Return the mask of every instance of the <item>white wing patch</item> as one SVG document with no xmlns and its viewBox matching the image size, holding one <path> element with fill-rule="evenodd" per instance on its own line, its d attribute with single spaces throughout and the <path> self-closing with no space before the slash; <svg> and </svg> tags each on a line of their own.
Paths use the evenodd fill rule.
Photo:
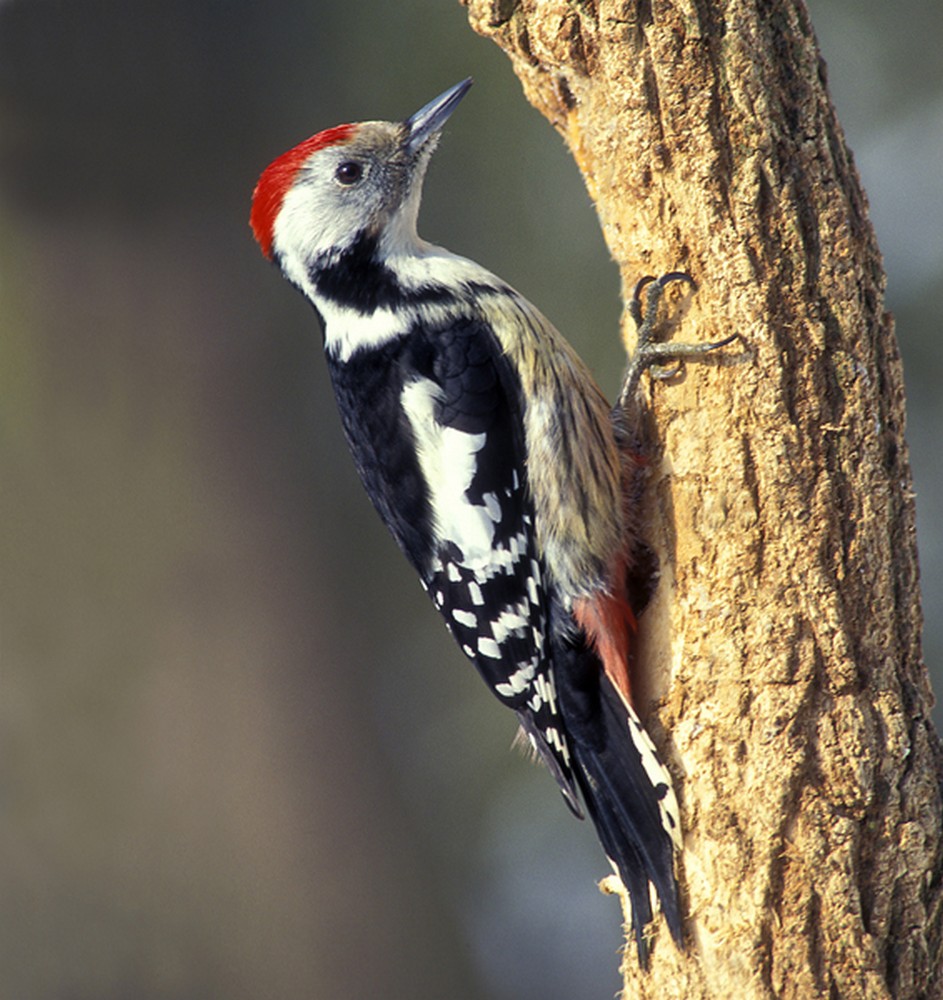
<svg viewBox="0 0 943 1000">
<path fill-rule="evenodd" d="M 434 529 L 440 542 L 454 544 L 462 553 L 462 565 L 472 568 L 490 563 L 493 557 L 494 529 L 501 517 L 500 506 L 493 494 L 486 495 L 484 507 L 468 501 L 467 492 L 475 475 L 477 455 L 485 445 L 485 433 L 472 434 L 440 424 L 435 418 L 435 408 L 442 398 L 442 389 L 430 379 L 417 379 L 403 387 L 402 406 L 412 426 L 421 470 L 430 487 Z"/>
<path fill-rule="evenodd" d="M 559 717 L 557 695 L 546 647 L 547 623 L 541 588 L 542 569 L 534 551 L 532 515 L 528 512 L 518 469 L 511 470 L 510 485 L 477 495 L 472 488 L 487 441 L 486 433 L 471 433 L 441 423 L 436 416 L 446 394 L 432 379 L 417 378 L 405 385 L 400 399 L 413 433 L 420 469 L 427 483 L 435 538 L 427 585 L 461 648 L 476 664 L 498 696 L 517 711 L 530 711 L 531 736 L 540 739 L 544 756 L 575 809 L 570 769 L 572 765 L 567 737 Z"/>
</svg>

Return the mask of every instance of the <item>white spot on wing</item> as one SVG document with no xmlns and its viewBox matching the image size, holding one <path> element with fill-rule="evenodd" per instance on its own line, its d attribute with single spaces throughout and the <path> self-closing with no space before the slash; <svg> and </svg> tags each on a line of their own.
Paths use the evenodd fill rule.
<svg viewBox="0 0 943 1000">
<path fill-rule="evenodd" d="M 503 697 L 510 699 L 526 691 L 535 674 L 538 660 L 534 658 L 521 666 L 510 676 L 506 682 L 502 682 L 495 685 L 495 691 Z"/>
<path fill-rule="evenodd" d="M 541 699 L 548 704 L 553 712 L 556 712 L 556 700 L 555 683 L 552 674 L 539 674 L 535 681 L 535 688 Z"/>
<path fill-rule="evenodd" d="M 455 621 L 464 626 L 470 628 L 475 628 L 477 625 L 477 617 L 471 612 L 457 608 L 452 610 L 452 616 Z"/>
<path fill-rule="evenodd" d="M 516 695 L 524 691 L 533 679 L 536 668 L 536 661 L 532 660 L 518 669 L 508 679 L 508 685 Z"/>
<path fill-rule="evenodd" d="M 503 642 L 512 633 L 523 629 L 529 626 L 530 621 L 527 615 L 528 608 L 522 604 L 512 608 L 505 609 L 492 623 L 492 631 L 498 642 Z"/>
<path fill-rule="evenodd" d="M 481 636 L 478 641 L 479 654 L 495 659 L 501 659 L 502 655 L 498 643 L 493 639 L 489 637 Z"/>
<path fill-rule="evenodd" d="M 562 757 L 569 767 L 570 761 L 570 756 L 568 746 L 557 729 L 551 726 L 546 728 L 543 735 L 552 748 L 556 750 Z"/>
</svg>

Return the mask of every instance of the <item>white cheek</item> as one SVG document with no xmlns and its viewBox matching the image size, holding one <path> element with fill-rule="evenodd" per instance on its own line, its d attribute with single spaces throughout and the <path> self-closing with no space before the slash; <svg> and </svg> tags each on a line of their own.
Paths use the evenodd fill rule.
<svg viewBox="0 0 943 1000">
<path fill-rule="evenodd" d="M 347 242 L 351 235 L 351 227 L 357 221 L 340 198 L 330 196 L 333 192 L 317 191 L 309 184 L 301 184 L 287 192 L 273 229 L 273 245 L 284 261 L 293 265 L 304 264 L 319 253 Z"/>
</svg>

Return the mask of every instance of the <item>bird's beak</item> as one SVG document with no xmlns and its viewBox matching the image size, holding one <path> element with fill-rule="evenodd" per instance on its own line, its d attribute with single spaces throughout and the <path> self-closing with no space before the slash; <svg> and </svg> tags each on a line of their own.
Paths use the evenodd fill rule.
<svg viewBox="0 0 943 1000">
<path fill-rule="evenodd" d="M 467 78 L 449 89 L 427 104 L 405 122 L 407 132 L 406 147 L 409 152 L 415 154 L 422 148 L 426 141 L 438 133 L 473 83 L 472 78 Z"/>
</svg>

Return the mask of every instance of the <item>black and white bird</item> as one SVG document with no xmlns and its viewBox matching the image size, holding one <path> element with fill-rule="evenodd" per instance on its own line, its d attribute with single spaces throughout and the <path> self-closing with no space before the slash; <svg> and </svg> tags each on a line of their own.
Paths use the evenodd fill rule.
<svg viewBox="0 0 943 1000">
<path fill-rule="evenodd" d="M 637 542 L 629 503 L 638 474 L 635 462 L 618 444 L 620 425 L 581 359 L 545 317 L 515 290 L 480 265 L 420 239 L 416 227 L 424 174 L 444 124 L 472 83 L 466 79 L 404 121 L 345 124 L 318 133 L 276 159 L 262 174 L 254 193 L 250 225 L 263 252 L 312 303 L 322 321 L 326 358 L 347 440 L 367 492 L 457 641 L 498 699 L 511 709 L 575 815 L 589 814 L 605 851 L 631 897 L 634 932 L 643 965 L 649 949 L 644 932 L 656 894 L 672 935 L 682 944 L 682 924 L 673 855 L 680 842 L 679 813 L 671 779 L 632 705 L 628 658 L 637 627 L 626 584 Z M 658 343 L 659 356 L 685 354 Z M 646 366 L 659 358 L 647 355 L 636 364 Z"/>
</svg>

